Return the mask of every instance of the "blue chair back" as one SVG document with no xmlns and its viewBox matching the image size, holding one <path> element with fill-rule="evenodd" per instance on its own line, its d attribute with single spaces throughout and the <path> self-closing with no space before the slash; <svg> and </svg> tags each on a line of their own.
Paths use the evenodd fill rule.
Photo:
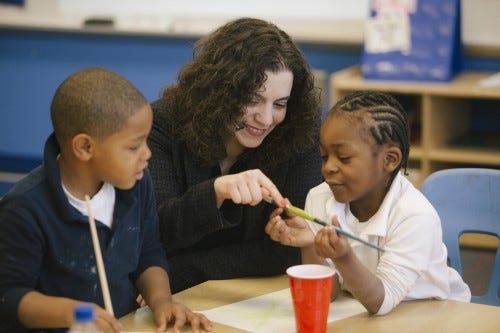
<svg viewBox="0 0 500 333">
<path fill-rule="evenodd" d="M 463 276 L 460 254 L 459 241 L 460 236 L 465 233 L 487 234 L 500 238 L 500 170 L 481 168 L 459 168 L 440 170 L 430 175 L 422 184 L 421 191 L 433 205 L 441 218 L 443 233 L 443 240 L 448 250 L 448 257 L 451 265 Z M 486 294 L 482 296 L 472 296 L 471 302 L 500 306 L 500 246 L 496 252 L 493 271 Z"/>
<path fill-rule="evenodd" d="M 1 181 L 0 179 L 0 199 L 12 188 L 14 184 L 13 182 Z"/>
</svg>

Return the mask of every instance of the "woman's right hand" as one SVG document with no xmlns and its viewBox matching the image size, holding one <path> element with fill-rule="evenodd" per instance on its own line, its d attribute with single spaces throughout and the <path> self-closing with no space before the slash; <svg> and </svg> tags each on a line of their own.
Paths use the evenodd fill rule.
<svg viewBox="0 0 500 333">
<path fill-rule="evenodd" d="M 223 201 L 227 199 L 231 200 L 237 204 L 243 204 L 256 205 L 262 201 L 264 197 L 272 197 L 273 201 L 279 205 L 283 199 L 282 195 L 272 181 L 259 169 L 252 169 L 235 174 L 225 175 L 217 178 L 214 183 L 214 188 L 218 207 L 221 207 Z"/>
<path fill-rule="evenodd" d="M 281 218 L 285 208 L 278 208 L 273 211 L 265 228 L 266 233 L 274 240 L 284 245 L 298 247 L 307 247 L 312 245 L 314 241 L 314 234 L 309 227 L 308 222 L 302 218 L 290 214 L 285 218 Z"/>
</svg>

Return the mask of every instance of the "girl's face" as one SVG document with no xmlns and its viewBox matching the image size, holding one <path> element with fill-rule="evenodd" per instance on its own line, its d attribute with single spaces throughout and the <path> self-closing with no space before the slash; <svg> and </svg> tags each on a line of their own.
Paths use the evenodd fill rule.
<svg viewBox="0 0 500 333">
<path fill-rule="evenodd" d="M 385 148 L 377 146 L 367 130 L 363 129 L 364 122 L 354 123 L 340 113 L 327 116 L 320 130 L 320 151 L 322 159 L 322 175 L 333 193 L 336 200 L 345 203 L 350 203 L 351 212 L 361 221 L 360 216 L 371 217 L 378 209 L 385 196 L 389 174 L 385 167 Z"/>
<path fill-rule="evenodd" d="M 234 144 L 239 147 L 240 153 L 247 148 L 253 148 L 258 147 L 272 130 L 285 119 L 287 108 L 287 104 L 291 91 L 293 83 L 293 73 L 287 69 L 277 72 L 266 71 L 267 79 L 256 93 L 255 98 L 246 108 L 244 114 L 235 125 L 236 128 Z"/>
</svg>

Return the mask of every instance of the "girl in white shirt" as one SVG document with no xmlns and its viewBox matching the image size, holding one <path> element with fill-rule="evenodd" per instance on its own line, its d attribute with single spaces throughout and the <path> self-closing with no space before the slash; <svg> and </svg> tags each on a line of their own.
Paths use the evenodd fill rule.
<svg viewBox="0 0 500 333">
<path fill-rule="evenodd" d="M 332 266 L 337 270 L 334 297 L 338 294 L 339 286 L 348 291 L 361 302 L 370 313 L 384 314 L 390 311 L 403 300 L 431 298 L 470 301 L 470 289 L 455 270 L 447 266 L 447 250 L 442 241 L 442 232 L 439 216 L 427 199 L 401 174 L 400 169 L 406 170 L 409 153 L 409 143 L 407 113 L 397 101 L 386 93 L 364 91 L 346 96 L 330 110 L 320 130 L 320 151 L 322 158 L 322 174 L 325 182 L 310 190 L 307 197 L 305 210 L 313 216 L 327 221 L 363 239 L 383 247 L 386 252 L 380 252 L 336 233 L 334 229 L 311 223 L 290 214 L 282 218 L 283 208 L 274 210 L 266 227 L 266 231 L 272 239 L 286 245 L 301 247 L 302 263 L 319 263 Z"/>
</svg>

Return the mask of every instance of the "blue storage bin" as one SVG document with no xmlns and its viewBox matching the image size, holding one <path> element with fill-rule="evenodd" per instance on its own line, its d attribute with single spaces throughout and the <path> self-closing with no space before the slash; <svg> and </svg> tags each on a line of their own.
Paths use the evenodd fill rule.
<svg viewBox="0 0 500 333">
<path fill-rule="evenodd" d="M 460 26 L 460 0 L 417 0 L 415 11 L 408 13 L 409 27 L 410 49 L 406 51 L 373 52 L 366 49 L 366 41 L 363 49 L 362 62 L 362 74 L 365 79 L 393 80 L 430 81 L 449 81 L 461 70 L 462 58 Z M 372 19 L 378 15 L 377 10 L 371 10 Z"/>
</svg>

